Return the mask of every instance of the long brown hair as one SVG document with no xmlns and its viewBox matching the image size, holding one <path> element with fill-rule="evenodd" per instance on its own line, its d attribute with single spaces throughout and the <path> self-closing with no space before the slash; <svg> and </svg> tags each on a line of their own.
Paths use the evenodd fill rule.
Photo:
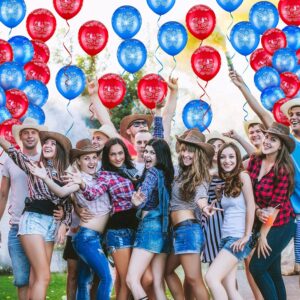
<svg viewBox="0 0 300 300">
<path fill-rule="evenodd" d="M 239 196 L 242 190 L 242 183 L 240 178 L 240 174 L 243 170 L 243 167 L 241 154 L 239 149 L 235 144 L 230 142 L 231 143 L 227 143 L 223 144 L 219 150 L 217 159 L 219 174 L 220 178 L 224 180 L 225 184 L 224 189 L 224 195 L 228 197 L 235 197 Z M 236 155 L 236 165 L 234 169 L 232 171 L 228 172 L 224 172 L 220 162 L 222 153 L 226 148 L 232 148 L 234 151 Z"/>
<path fill-rule="evenodd" d="M 180 184 L 179 188 L 180 196 L 184 201 L 191 201 L 194 197 L 196 192 L 196 188 L 201 184 L 205 182 L 210 182 L 211 178 L 209 171 L 210 162 L 205 152 L 200 148 L 191 144 L 181 143 L 180 148 L 179 156 L 178 157 L 180 170 L 176 180 Z M 194 153 L 194 157 L 193 162 L 189 167 L 184 165 L 181 153 L 186 150 Z"/>
</svg>

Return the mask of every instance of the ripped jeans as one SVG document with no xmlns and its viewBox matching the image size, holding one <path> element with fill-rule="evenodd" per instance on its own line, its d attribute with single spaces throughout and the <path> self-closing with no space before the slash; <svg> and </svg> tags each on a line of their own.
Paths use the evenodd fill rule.
<svg viewBox="0 0 300 300">
<path fill-rule="evenodd" d="M 90 299 L 90 295 L 89 286 L 85 284 L 80 285 L 81 282 L 86 284 L 86 280 L 91 282 L 92 276 L 92 272 L 95 272 L 100 280 L 97 292 L 97 300 L 109 300 L 112 287 L 112 279 L 107 258 L 103 252 L 101 244 L 102 239 L 102 235 L 98 232 L 81 226 L 79 230 L 73 238 L 73 246 L 75 250 L 79 256 L 81 260 L 79 264 L 78 280 L 77 299 L 84 300 Z M 90 279 L 86 278 L 90 276 Z"/>
</svg>

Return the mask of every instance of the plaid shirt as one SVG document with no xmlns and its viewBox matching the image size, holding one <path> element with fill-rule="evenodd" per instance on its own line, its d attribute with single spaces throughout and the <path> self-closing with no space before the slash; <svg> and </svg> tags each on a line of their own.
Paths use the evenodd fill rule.
<svg viewBox="0 0 300 300">
<path fill-rule="evenodd" d="M 288 193 L 289 181 L 288 174 L 285 169 L 281 169 L 277 179 L 277 183 L 275 183 L 275 178 L 274 167 L 265 175 L 261 179 L 260 181 L 257 180 L 261 168 L 262 162 L 262 158 L 253 155 L 250 159 L 248 166 L 248 170 L 252 181 L 256 203 L 260 208 L 270 207 L 268 206 L 274 207 L 280 204 L 278 207 L 279 211 L 277 216 L 274 222 L 273 226 L 281 226 L 288 223 L 290 220 L 290 216 L 294 217 L 294 213 L 291 205 Z"/>
<path fill-rule="evenodd" d="M 162 117 L 156 116 L 154 118 L 154 128 L 153 137 L 158 138 L 162 138 L 163 140 L 164 136 L 164 130 L 163 126 Z"/>
<path fill-rule="evenodd" d="M 125 211 L 133 208 L 133 204 L 131 202 L 132 195 L 134 191 L 134 187 L 132 183 L 129 179 L 122 177 L 115 173 L 107 171 L 99 171 L 97 174 L 97 178 L 92 182 L 86 183 L 86 187 L 83 191 L 83 196 L 89 201 L 93 201 L 97 197 L 101 196 L 106 192 L 108 192 L 111 198 L 112 203 L 113 213 L 116 213 L 121 211 Z"/>
</svg>

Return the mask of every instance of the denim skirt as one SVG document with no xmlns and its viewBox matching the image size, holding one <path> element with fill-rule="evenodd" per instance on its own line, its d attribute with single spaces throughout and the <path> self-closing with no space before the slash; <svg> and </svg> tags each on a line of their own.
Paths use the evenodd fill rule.
<svg viewBox="0 0 300 300">
<path fill-rule="evenodd" d="M 124 228 L 122 229 L 108 229 L 105 236 L 105 244 L 107 251 L 110 255 L 119 249 L 130 248 L 132 248 L 134 243 L 135 235 L 135 230 L 128 228 Z"/>
</svg>

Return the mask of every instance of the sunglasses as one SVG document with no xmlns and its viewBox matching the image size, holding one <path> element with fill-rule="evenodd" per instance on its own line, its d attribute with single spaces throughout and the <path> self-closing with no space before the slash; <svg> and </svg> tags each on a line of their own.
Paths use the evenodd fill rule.
<svg viewBox="0 0 300 300">
<path fill-rule="evenodd" d="M 147 126 L 147 122 L 144 120 L 140 121 L 136 121 L 132 122 L 130 126 L 139 127 L 141 126 L 146 127 Z"/>
</svg>

